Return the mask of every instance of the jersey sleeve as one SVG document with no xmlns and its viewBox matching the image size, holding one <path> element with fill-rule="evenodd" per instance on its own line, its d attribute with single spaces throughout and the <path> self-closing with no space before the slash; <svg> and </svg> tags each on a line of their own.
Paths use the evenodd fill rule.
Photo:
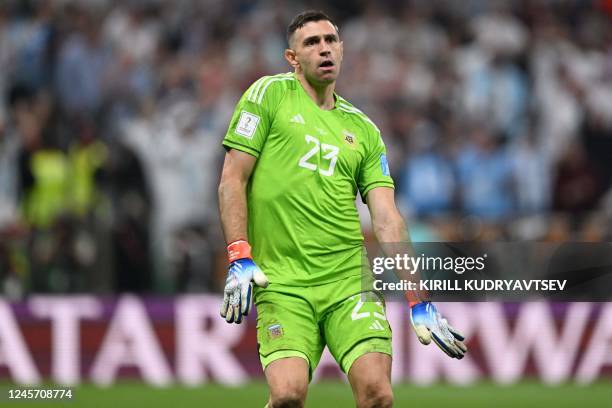
<svg viewBox="0 0 612 408">
<path fill-rule="evenodd" d="M 358 181 L 358 186 L 363 202 L 366 202 L 367 193 L 374 188 L 382 186 L 387 187 L 394 188 L 394 184 L 391 177 L 386 152 L 386 148 L 379 132 L 377 131 L 371 133 L 371 141 L 368 147 L 364 161 L 361 166 Z"/>
<path fill-rule="evenodd" d="M 258 157 L 262 150 L 267 138 L 273 120 L 274 114 L 282 96 L 277 86 L 272 85 L 274 81 L 270 81 L 270 77 L 263 77 L 252 84 L 242 96 L 235 109 L 227 132 L 223 141 L 223 145 L 228 149 L 233 148 Z"/>
</svg>

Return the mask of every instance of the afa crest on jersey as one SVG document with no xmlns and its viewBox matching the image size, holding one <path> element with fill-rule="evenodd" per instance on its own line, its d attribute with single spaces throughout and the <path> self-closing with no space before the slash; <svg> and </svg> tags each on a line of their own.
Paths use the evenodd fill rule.
<svg viewBox="0 0 612 408">
<path fill-rule="evenodd" d="M 279 338 L 283 336 L 283 330 L 281 325 L 279 324 L 274 324 L 268 327 L 268 329 L 269 335 L 271 339 Z"/>
<path fill-rule="evenodd" d="M 346 144 L 352 149 L 356 149 L 358 146 L 358 141 L 355 135 L 351 133 L 346 130 L 343 130 L 343 139 Z"/>
</svg>

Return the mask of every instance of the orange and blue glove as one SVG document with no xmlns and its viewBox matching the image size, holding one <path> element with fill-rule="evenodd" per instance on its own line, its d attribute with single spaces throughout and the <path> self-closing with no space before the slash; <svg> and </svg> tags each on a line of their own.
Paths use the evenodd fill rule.
<svg viewBox="0 0 612 408">
<path fill-rule="evenodd" d="M 251 308 L 252 303 L 253 283 L 261 287 L 267 287 L 268 283 L 268 279 L 258 266 L 256 265 L 251 256 L 251 248 L 246 240 L 238 240 L 229 244 L 227 248 L 228 252 L 228 258 L 230 263 L 224 291 L 224 296 L 220 311 L 221 316 L 229 323 L 235 323 L 240 324 L 244 316 L 247 316 Z"/>
<path fill-rule="evenodd" d="M 464 343 L 464 336 L 452 327 L 440 314 L 432 303 L 427 300 L 422 302 L 411 302 L 410 309 L 410 317 L 413 328 L 419 340 L 422 344 L 427 345 L 433 340 L 446 354 L 453 358 L 462 359 L 467 351 L 467 347 Z"/>
</svg>

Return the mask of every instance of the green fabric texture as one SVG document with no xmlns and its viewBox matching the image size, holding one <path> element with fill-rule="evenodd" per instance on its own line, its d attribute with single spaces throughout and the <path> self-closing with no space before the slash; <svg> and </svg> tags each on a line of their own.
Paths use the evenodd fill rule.
<svg viewBox="0 0 612 408">
<path fill-rule="evenodd" d="M 382 186 L 393 188 L 393 181 L 389 175 L 384 144 L 377 128 L 366 116 L 337 94 L 334 110 L 321 110 L 311 99 L 293 73 L 260 78 L 247 90 L 238 103 L 223 143 L 225 147 L 239 150 L 258 157 L 247 191 L 248 209 L 248 239 L 253 249 L 253 258 L 272 282 L 288 285 L 318 285 L 361 274 L 363 238 L 355 201 L 358 191 L 363 199 L 372 188 Z"/>
<path fill-rule="evenodd" d="M 360 277 L 354 277 L 335 282 L 307 287 L 298 287 L 279 284 L 271 284 L 265 289 L 257 289 L 255 299 L 257 310 L 257 336 L 260 358 L 264 367 L 276 359 L 292 356 L 306 357 L 309 363 L 311 376 L 318 364 L 325 345 L 344 371 L 348 372 L 353 362 L 360 356 L 369 352 L 381 352 L 391 355 L 391 330 L 385 315 L 384 301 L 379 294 L 372 292 L 362 292 L 362 283 Z"/>
</svg>

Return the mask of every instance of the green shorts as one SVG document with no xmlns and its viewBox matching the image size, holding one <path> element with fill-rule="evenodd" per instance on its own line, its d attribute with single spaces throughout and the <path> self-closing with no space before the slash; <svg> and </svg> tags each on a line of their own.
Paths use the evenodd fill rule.
<svg viewBox="0 0 612 408">
<path fill-rule="evenodd" d="M 255 302 L 257 310 L 257 335 L 259 354 L 264 369 L 273 361 L 288 357 L 300 357 L 306 359 L 309 365 L 311 378 L 326 344 L 343 371 L 347 373 L 355 360 L 366 353 L 377 352 L 391 355 L 391 329 L 385 315 L 384 300 L 380 294 L 373 292 L 362 292 L 360 275 L 326 284 L 307 287 L 297 287 L 271 283 L 266 289 L 257 288 L 255 295 Z"/>
</svg>

